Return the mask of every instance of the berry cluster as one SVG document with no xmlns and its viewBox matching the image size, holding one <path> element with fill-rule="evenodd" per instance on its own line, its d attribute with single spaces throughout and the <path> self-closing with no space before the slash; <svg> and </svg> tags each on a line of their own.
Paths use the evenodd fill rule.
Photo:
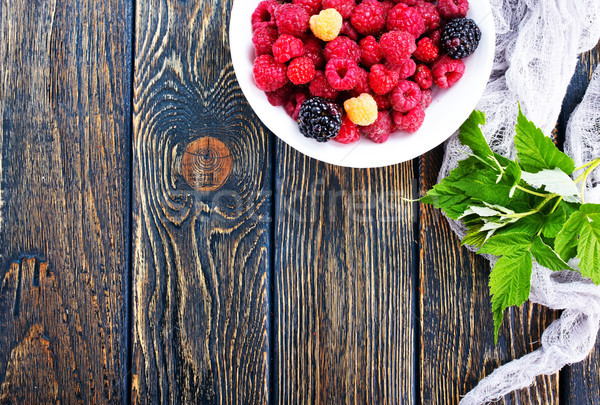
<svg viewBox="0 0 600 405">
<path fill-rule="evenodd" d="M 321 142 L 333 139 L 342 143 L 351 143 L 360 139 L 361 134 L 378 143 L 385 142 L 394 131 L 399 130 L 410 133 L 417 131 L 423 123 L 427 106 L 431 103 L 433 85 L 445 90 L 454 85 L 464 74 L 465 66 L 462 59 L 472 54 L 478 46 L 482 34 L 476 24 L 466 17 L 469 5 L 467 0 L 262 0 L 252 15 L 253 43 L 256 57 L 253 69 L 254 80 L 258 88 L 266 92 L 269 101 L 272 105 L 284 107 L 287 113 L 298 122 L 302 134 Z"/>
</svg>

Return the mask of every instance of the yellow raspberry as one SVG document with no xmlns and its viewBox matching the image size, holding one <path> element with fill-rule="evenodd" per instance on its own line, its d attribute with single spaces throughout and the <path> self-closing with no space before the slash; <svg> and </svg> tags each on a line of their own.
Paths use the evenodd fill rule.
<svg viewBox="0 0 600 405">
<path fill-rule="evenodd" d="M 366 126 L 373 124 L 376 120 L 378 116 L 378 110 L 377 103 L 371 95 L 367 93 L 363 93 L 359 97 L 347 99 L 344 103 L 344 108 L 348 117 L 355 125 Z"/>
<path fill-rule="evenodd" d="M 336 38 L 339 34 L 343 24 L 343 19 L 340 13 L 333 8 L 323 10 L 317 15 L 313 15 L 310 19 L 310 26 L 311 30 L 316 37 L 324 41 L 331 41 Z"/>
</svg>

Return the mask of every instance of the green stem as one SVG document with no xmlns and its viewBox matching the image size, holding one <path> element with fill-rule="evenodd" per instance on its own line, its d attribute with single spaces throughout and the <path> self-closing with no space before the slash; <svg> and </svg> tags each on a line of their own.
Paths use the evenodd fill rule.
<svg viewBox="0 0 600 405">
<path fill-rule="evenodd" d="M 575 179 L 575 183 L 581 183 L 581 195 L 582 203 L 584 203 L 584 194 L 586 181 L 589 174 L 599 166 L 600 166 L 600 158 L 596 158 L 587 164 L 575 170 L 580 170 L 586 167 L 588 168 Z"/>
<path fill-rule="evenodd" d="M 502 215 L 503 218 L 522 218 L 527 216 L 532 215 L 540 211 L 536 210 L 538 209 L 526 212 Z"/>
<path fill-rule="evenodd" d="M 550 213 L 551 214 L 556 211 L 557 208 L 560 203 L 563 199 L 563 196 L 559 196 L 561 197 L 557 200 Z"/>
<path fill-rule="evenodd" d="M 535 195 L 535 196 L 547 198 L 545 197 L 549 196 L 556 196 L 552 194 L 542 193 L 538 193 L 534 191 L 528 189 L 519 185 L 517 185 L 514 187 L 520 190 L 529 194 Z"/>
<path fill-rule="evenodd" d="M 600 161 L 600 158 L 596 158 L 585 164 L 575 169 L 574 172 L 576 172 L 580 170 L 582 170 L 588 167 L 593 164 L 594 164 L 598 161 Z"/>
<path fill-rule="evenodd" d="M 536 211 L 540 211 L 549 201 L 558 196 L 557 194 L 548 194 L 544 199 L 536 208 Z"/>
</svg>

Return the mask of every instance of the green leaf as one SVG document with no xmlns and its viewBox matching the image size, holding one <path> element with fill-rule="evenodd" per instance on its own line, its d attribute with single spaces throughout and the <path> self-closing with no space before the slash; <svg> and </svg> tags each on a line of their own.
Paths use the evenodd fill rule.
<svg viewBox="0 0 600 405">
<path fill-rule="evenodd" d="M 515 187 L 520 181 L 522 176 L 522 172 L 520 167 L 517 162 L 511 161 L 505 168 L 505 176 L 511 187 L 510 195 L 508 196 L 512 197 L 515 191 Z"/>
<path fill-rule="evenodd" d="M 579 242 L 577 248 L 577 256 L 580 260 L 579 268 L 583 276 L 591 278 L 595 284 L 600 284 L 600 223 L 596 222 L 591 222 L 585 219 L 581 230 Z"/>
<path fill-rule="evenodd" d="M 600 204 L 593 204 L 590 203 L 586 204 L 582 204 L 580 207 L 580 211 L 587 215 L 600 214 Z"/>
<path fill-rule="evenodd" d="M 495 204 L 505 206 L 509 203 L 511 190 L 514 185 L 503 176 L 498 183 L 498 177 L 499 173 L 495 171 L 491 168 L 487 167 L 470 173 L 454 183 L 454 186 L 459 189 L 472 198 L 484 201 L 491 204 Z"/>
<path fill-rule="evenodd" d="M 544 243 L 540 237 L 536 236 L 534 239 L 533 245 L 531 247 L 531 252 L 536 261 L 541 265 L 549 269 L 554 271 L 567 270 L 573 270 L 567 263 L 562 260 L 559 256 L 551 247 Z"/>
<path fill-rule="evenodd" d="M 559 150 L 554 144 L 551 139 L 545 136 L 542 131 L 524 116 L 519 105 L 519 114 L 516 127 L 515 146 L 517 150 L 518 158 L 524 170 L 533 173 L 546 169 L 552 170 L 558 168 L 568 175 L 572 174 L 575 168 L 574 162 L 570 157 Z"/>
<path fill-rule="evenodd" d="M 536 235 L 540 230 L 544 223 L 544 216 L 540 212 L 524 217 L 502 229 L 497 232 L 499 234 L 520 233 L 524 233 L 530 235 Z"/>
<path fill-rule="evenodd" d="M 467 146 L 472 150 L 474 154 L 484 159 L 494 155 L 488 144 L 481 130 L 480 125 L 484 125 L 486 121 L 485 118 L 485 114 L 480 111 L 473 111 L 468 119 L 463 124 L 460 128 L 459 139 L 463 145 Z"/>
<path fill-rule="evenodd" d="M 481 232 L 478 230 L 473 230 L 466 234 L 463 238 L 461 242 L 462 245 L 468 245 L 476 247 L 481 247 L 485 242 L 487 235 L 485 232 Z"/>
<path fill-rule="evenodd" d="M 513 256 L 504 256 L 499 259 L 491 272 L 489 284 L 492 297 L 492 311 L 494 316 L 495 336 L 495 342 L 497 345 L 499 329 L 502 323 L 504 310 L 512 305 L 520 306 L 527 301 L 530 291 L 532 267 L 532 260 L 531 255 L 528 251 L 524 251 L 521 255 Z"/>
<path fill-rule="evenodd" d="M 454 185 L 464 177 L 485 167 L 487 167 L 476 158 L 472 156 L 459 162 L 457 167 L 451 171 L 449 175 L 439 183 L 432 188 L 426 195 L 420 199 L 421 203 L 433 205 L 436 209 L 442 209 L 450 219 L 457 220 L 469 206 L 474 204 L 470 198 L 461 190 Z"/>
<path fill-rule="evenodd" d="M 565 211 L 563 207 L 559 205 L 555 211 L 549 215 L 545 216 L 544 223 L 542 230 L 543 235 L 548 238 L 555 238 L 562 228 L 565 223 L 566 219 L 566 215 Z"/>
<path fill-rule="evenodd" d="M 542 170 L 536 173 L 522 172 L 521 176 L 523 180 L 535 188 L 540 188 L 545 187 L 545 191 L 565 197 L 565 200 L 571 202 L 576 202 L 580 201 L 579 196 L 579 191 L 574 181 L 560 169 L 555 169 L 551 170 Z M 573 199 L 568 199 L 571 197 L 578 197 Z"/>
<path fill-rule="evenodd" d="M 519 256 L 530 250 L 532 243 L 532 236 L 525 233 L 511 233 L 507 234 L 494 236 L 489 239 L 478 252 L 479 253 L 490 254 L 498 256 Z"/>
<path fill-rule="evenodd" d="M 443 210 L 449 218 L 457 220 L 468 207 L 472 203 L 470 198 L 464 194 L 461 190 L 451 186 L 444 182 L 438 184 L 428 192 L 426 196 L 419 200 L 423 203 L 433 205 L 435 208 Z"/>
<path fill-rule="evenodd" d="M 577 252 L 578 238 L 579 233 L 585 221 L 588 221 L 585 215 L 581 211 L 576 211 L 569 217 L 561 230 L 557 235 L 555 241 L 555 250 L 565 262 L 576 256 Z"/>
</svg>

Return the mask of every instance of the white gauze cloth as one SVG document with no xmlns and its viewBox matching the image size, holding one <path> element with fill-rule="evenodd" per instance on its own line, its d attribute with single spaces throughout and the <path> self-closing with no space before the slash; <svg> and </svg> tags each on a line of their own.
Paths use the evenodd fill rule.
<svg viewBox="0 0 600 405">
<path fill-rule="evenodd" d="M 491 0 L 497 32 L 495 61 L 491 78 L 477 108 L 486 113 L 485 136 L 494 151 L 512 159 L 516 156 L 513 139 L 519 101 L 526 116 L 548 134 L 555 126 L 568 85 L 575 71 L 579 54 L 594 47 L 600 38 L 600 0 Z M 547 328 L 542 337 L 542 347 L 534 352 L 500 367 L 482 381 L 460 401 L 461 405 L 484 404 L 498 400 L 510 392 L 533 385 L 536 376 L 554 374 L 564 366 L 585 359 L 595 344 L 600 322 L 600 288 L 572 271 L 553 272 L 534 263 L 530 300 L 553 309 L 564 309 L 561 317 Z M 600 69 L 597 69 L 584 99 L 569 121 L 565 149 L 578 166 L 600 155 Z M 446 151 L 439 178 L 444 178 L 465 155 L 456 133 L 446 144 Z M 585 194 L 586 202 L 600 203 L 600 175 L 596 172 L 588 181 Z M 460 222 L 450 221 L 451 228 L 462 238 L 465 234 L 465 229 Z"/>
</svg>

